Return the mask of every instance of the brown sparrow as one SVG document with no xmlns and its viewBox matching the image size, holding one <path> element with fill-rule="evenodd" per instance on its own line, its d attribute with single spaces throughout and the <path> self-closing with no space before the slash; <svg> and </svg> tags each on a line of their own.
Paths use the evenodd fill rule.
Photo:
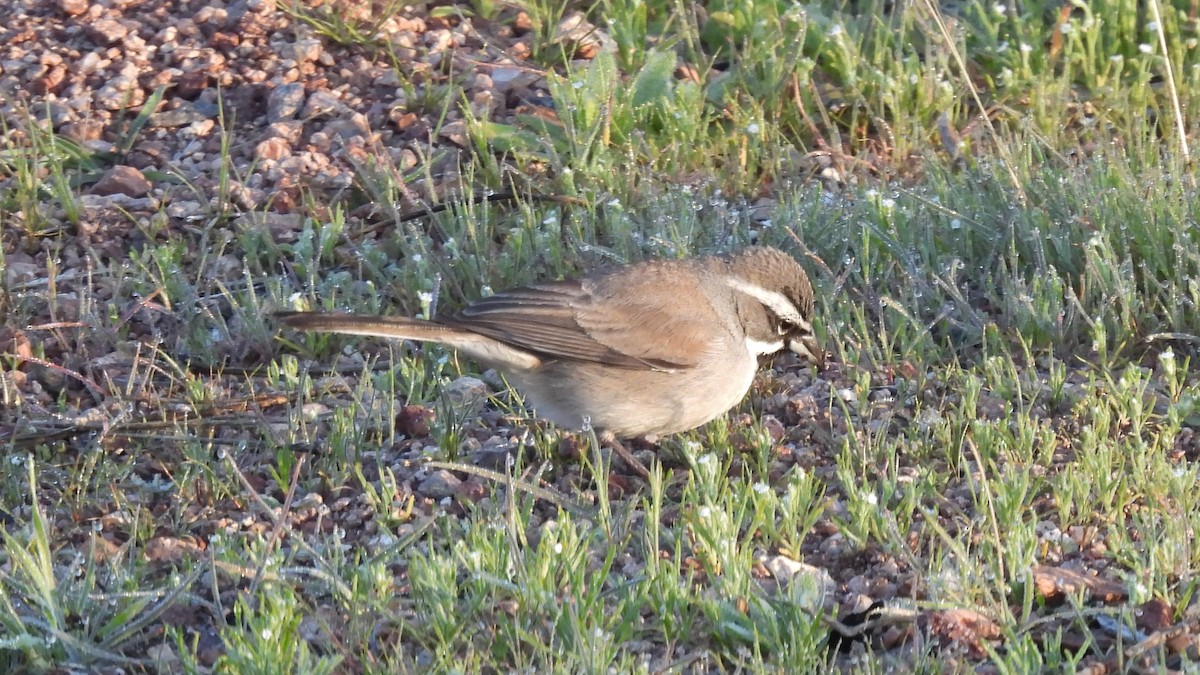
<svg viewBox="0 0 1200 675">
<path fill-rule="evenodd" d="M 504 291 L 475 302 L 456 313 L 429 320 L 335 313 L 286 312 L 275 315 L 289 326 L 309 330 L 442 343 L 488 367 L 502 371 L 531 404 L 537 415 L 574 430 L 591 426 L 610 438 L 673 434 L 698 427 L 728 411 L 746 395 L 762 357 L 788 349 L 820 369 L 826 357 L 812 329 L 813 291 L 804 269 L 789 255 L 770 247 L 752 247 L 733 254 L 637 263 L 572 280 L 546 282 Z"/>
</svg>

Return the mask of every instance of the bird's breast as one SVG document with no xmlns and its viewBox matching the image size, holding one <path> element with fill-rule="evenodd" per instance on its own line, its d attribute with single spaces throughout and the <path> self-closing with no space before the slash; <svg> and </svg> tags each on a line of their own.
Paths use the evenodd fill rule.
<svg viewBox="0 0 1200 675">
<path fill-rule="evenodd" d="M 539 415 L 567 428 L 579 429 L 588 424 L 597 429 L 610 431 L 620 437 L 673 434 L 698 427 L 725 413 L 743 399 L 751 384 L 757 369 L 757 360 L 745 347 L 740 347 L 703 361 L 695 367 L 675 370 L 632 370 L 592 363 L 559 361 L 547 363 L 533 371 L 512 374 L 510 378 Z"/>
</svg>

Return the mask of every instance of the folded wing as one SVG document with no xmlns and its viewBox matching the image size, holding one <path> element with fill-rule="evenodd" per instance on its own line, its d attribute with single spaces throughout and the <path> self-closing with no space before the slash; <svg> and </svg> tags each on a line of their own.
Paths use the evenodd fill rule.
<svg viewBox="0 0 1200 675">
<path fill-rule="evenodd" d="M 698 298 L 705 306 L 695 307 L 696 287 L 665 289 L 673 275 L 643 274 L 634 282 L 618 274 L 579 280 L 545 283 L 503 292 L 474 303 L 455 315 L 439 319 L 439 323 L 476 332 L 548 358 L 567 358 L 632 369 L 678 370 L 694 367 L 712 346 L 711 310 L 707 305 L 707 298 Z M 656 339 L 646 339 L 646 330 L 653 330 Z M 664 296 L 678 301 L 668 304 L 661 303 Z M 658 302 L 647 302 L 651 289 Z"/>
</svg>

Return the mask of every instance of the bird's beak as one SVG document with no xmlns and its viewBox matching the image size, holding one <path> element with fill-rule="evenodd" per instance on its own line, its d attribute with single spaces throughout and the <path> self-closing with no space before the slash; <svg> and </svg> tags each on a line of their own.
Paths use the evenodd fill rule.
<svg viewBox="0 0 1200 675">
<path fill-rule="evenodd" d="M 819 370 L 824 370 L 826 362 L 826 353 L 814 335 L 805 335 L 805 336 L 787 341 L 790 350 L 814 366 Z"/>
</svg>

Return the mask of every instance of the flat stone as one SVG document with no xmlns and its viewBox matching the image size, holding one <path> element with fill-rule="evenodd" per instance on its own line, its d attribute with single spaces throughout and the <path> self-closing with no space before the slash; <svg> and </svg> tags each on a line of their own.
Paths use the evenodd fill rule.
<svg viewBox="0 0 1200 675">
<path fill-rule="evenodd" d="M 131 197 L 142 197 L 150 192 L 152 185 L 137 168 L 126 165 L 118 165 L 111 168 L 92 188 L 92 194 L 103 195 L 123 194 Z"/>
<path fill-rule="evenodd" d="M 444 469 L 435 471 L 419 483 L 418 491 L 421 495 L 435 500 L 439 500 L 453 495 L 461 484 L 461 480 L 449 471 Z"/>
<path fill-rule="evenodd" d="M 267 119 L 269 124 L 290 120 L 298 114 L 304 104 L 305 92 L 304 86 L 298 83 L 286 83 L 278 86 L 269 93 Z"/>
</svg>

